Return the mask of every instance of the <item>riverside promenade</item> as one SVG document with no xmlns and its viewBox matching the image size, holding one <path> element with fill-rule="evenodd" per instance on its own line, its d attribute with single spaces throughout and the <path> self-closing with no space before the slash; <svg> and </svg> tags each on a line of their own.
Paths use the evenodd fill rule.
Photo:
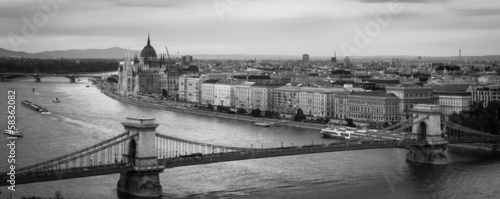
<svg viewBox="0 0 500 199">
<path fill-rule="evenodd" d="M 255 122 L 262 122 L 271 123 L 274 125 L 280 125 L 319 130 L 325 128 L 325 124 L 314 124 L 302 122 L 296 122 L 288 120 L 280 119 L 269 118 L 259 117 L 253 117 L 248 115 L 232 114 L 225 113 L 198 108 L 182 106 L 177 104 L 165 104 L 133 99 L 124 97 L 116 94 L 110 91 L 106 91 L 105 89 L 101 89 L 102 93 L 109 97 L 124 103 L 155 109 L 169 111 L 184 113 L 202 115 L 206 116 L 217 117 L 236 120 L 241 120 Z M 101 88 L 99 84 L 97 88 Z"/>
</svg>

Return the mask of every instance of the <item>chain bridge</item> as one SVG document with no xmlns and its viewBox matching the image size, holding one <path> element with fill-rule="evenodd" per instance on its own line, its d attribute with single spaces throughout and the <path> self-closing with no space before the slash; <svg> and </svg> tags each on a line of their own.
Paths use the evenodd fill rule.
<svg viewBox="0 0 500 199">
<path fill-rule="evenodd" d="M 81 78 L 87 77 L 88 78 L 100 78 L 104 76 L 116 75 L 118 73 L 116 72 L 110 72 L 106 73 L 76 73 L 60 74 L 40 73 L 0 73 L 0 82 L 4 81 L 4 77 L 5 78 L 13 76 L 19 76 L 32 77 L 34 78 L 36 82 L 41 82 L 41 78 L 48 77 L 64 77 L 69 79 L 71 83 L 74 83 L 76 79 Z"/>
<path fill-rule="evenodd" d="M 0 186 L 10 186 L 10 180 L 15 180 L 16 185 L 22 184 L 120 173 L 120 178 L 117 186 L 119 191 L 142 197 L 156 197 L 162 195 L 162 188 L 158 174 L 166 169 L 185 166 L 231 161 L 317 153 L 399 147 L 408 148 L 407 159 L 410 162 L 442 165 L 447 163 L 447 158 L 444 152 L 447 144 L 468 143 L 500 143 L 500 136 L 484 133 L 455 124 L 441 119 L 441 111 L 438 105 L 432 105 L 416 104 L 411 118 L 377 132 L 369 132 L 363 135 L 359 135 L 358 139 L 346 140 L 331 144 L 315 144 L 300 146 L 283 146 L 275 148 L 244 148 L 197 142 L 170 136 L 156 132 L 158 125 L 153 118 L 127 118 L 127 122 L 122 122 L 125 132 L 107 140 L 69 154 L 32 165 L 17 169 L 14 179 L 4 171 L 0 175 Z"/>
</svg>

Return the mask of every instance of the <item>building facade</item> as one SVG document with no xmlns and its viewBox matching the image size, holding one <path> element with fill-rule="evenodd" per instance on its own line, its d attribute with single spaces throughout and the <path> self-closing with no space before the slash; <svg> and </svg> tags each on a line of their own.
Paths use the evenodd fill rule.
<svg viewBox="0 0 500 199">
<path fill-rule="evenodd" d="M 411 116 L 410 110 L 413 108 L 414 104 L 435 104 L 437 100 L 432 98 L 432 88 L 429 86 L 423 86 L 412 83 L 406 83 L 393 86 L 386 86 L 386 92 L 394 94 L 399 100 L 399 109 L 400 119 L 403 120 L 409 119 Z"/>
<path fill-rule="evenodd" d="M 443 111 L 444 116 L 449 116 L 454 113 L 458 113 L 464 110 L 469 110 L 472 99 L 472 93 L 467 89 L 471 86 L 467 85 L 442 85 L 433 87 L 433 94 L 438 99 L 438 103 Z"/>
<path fill-rule="evenodd" d="M 201 103 L 205 105 L 209 105 L 208 104 L 214 105 L 214 97 L 215 83 L 216 83 L 221 80 L 206 80 L 201 83 Z"/>
<path fill-rule="evenodd" d="M 355 92 L 350 94 L 349 93 L 347 107 L 348 113 L 348 117 L 356 121 L 367 122 L 400 122 L 399 107 L 399 100 L 397 96 L 392 93 L 376 92 Z"/>
<path fill-rule="evenodd" d="M 482 102 L 484 107 L 487 107 L 489 102 L 494 101 L 500 101 L 500 84 L 493 84 L 495 85 L 477 86 L 471 86 L 470 91 L 472 94 L 472 101 L 475 102 Z"/>
<path fill-rule="evenodd" d="M 142 94 L 152 94 L 161 95 L 164 89 L 172 93 L 176 93 L 178 88 L 177 79 L 179 73 L 175 70 L 173 65 L 169 65 L 163 56 L 158 58 L 155 50 L 151 45 L 150 39 L 148 34 L 147 44 L 142 50 L 139 57 L 134 56 L 133 61 L 130 55 L 126 51 L 126 57 L 122 64 L 120 64 L 118 71 L 118 82 L 116 86 L 117 92 L 121 95 L 129 95 L 136 96 Z"/>
<path fill-rule="evenodd" d="M 335 103 L 334 98 L 335 94 L 340 93 L 348 93 L 344 88 L 335 88 L 333 87 L 327 88 L 302 87 L 297 90 L 297 96 L 299 108 L 301 108 L 304 114 L 316 117 L 334 117 L 335 113 Z"/>
<path fill-rule="evenodd" d="M 299 105 L 296 97 L 298 88 L 300 87 L 290 86 L 284 86 L 274 89 L 274 107 L 275 111 L 277 111 L 283 114 L 286 114 L 291 115 L 296 114 L 296 111 Z"/>
<path fill-rule="evenodd" d="M 213 93 L 213 97 L 214 103 L 213 105 L 219 106 L 234 107 L 235 105 L 235 86 L 241 83 L 237 82 L 225 81 L 220 81 L 214 84 Z"/>
<path fill-rule="evenodd" d="M 334 118 L 337 119 L 345 119 L 349 117 L 348 105 L 349 93 L 345 92 L 347 93 L 339 93 L 334 96 Z"/>
<path fill-rule="evenodd" d="M 254 82 L 245 82 L 239 85 L 235 85 L 235 107 L 238 108 L 243 108 L 247 110 L 251 110 L 253 108 L 252 103 L 252 95 L 251 86 L 256 83 Z"/>
<path fill-rule="evenodd" d="M 192 77 L 188 75 L 184 75 L 180 77 L 179 78 L 179 100 L 182 101 L 196 103 L 201 103 L 202 101 L 202 86 L 201 88 L 202 82 L 209 79 L 205 77 Z"/>
<path fill-rule="evenodd" d="M 274 104 L 274 89 L 280 86 L 282 86 L 282 84 L 273 84 L 257 83 L 253 85 L 252 85 L 250 89 L 251 89 L 250 94 L 251 92 L 251 98 L 250 98 L 252 109 L 269 110 L 273 110 Z"/>
</svg>

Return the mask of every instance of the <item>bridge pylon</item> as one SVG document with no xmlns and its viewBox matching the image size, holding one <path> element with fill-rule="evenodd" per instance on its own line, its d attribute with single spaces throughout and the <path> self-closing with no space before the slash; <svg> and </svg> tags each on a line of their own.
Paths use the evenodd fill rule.
<svg viewBox="0 0 500 199">
<path fill-rule="evenodd" d="M 414 121 L 420 121 L 412 126 L 411 140 L 413 139 L 426 142 L 427 144 L 420 146 L 410 146 L 407 156 L 407 160 L 411 163 L 416 164 L 421 164 L 444 165 L 448 163 L 446 154 L 445 153 L 446 147 L 448 143 L 442 136 L 441 123 L 441 117 L 442 111 L 439 105 L 423 104 L 415 104 L 413 109 L 411 111 L 414 117 L 418 117 Z"/>
<path fill-rule="evenodd" d="M 160 183 L 159 173 L 163 171 L 166 168 L 158 163 L 158 155 L 156 143 L 156 128 L 160 125 L 156 123 L 154 118 L 127 118 L 127 121 L 122 123 L 129 135 L 137 134 L 134 139 L 130 140 L 128 154 L 124 154 L 124 159 L 126 159 L 128 163 L 134 165 L 133 171 L 125 172 L 120 174 L 120 178 L 117 187 L 118 191 L 132 195 L 142 197 L 157 197 L 162 196 L 162 187 Z"/>
</svg>

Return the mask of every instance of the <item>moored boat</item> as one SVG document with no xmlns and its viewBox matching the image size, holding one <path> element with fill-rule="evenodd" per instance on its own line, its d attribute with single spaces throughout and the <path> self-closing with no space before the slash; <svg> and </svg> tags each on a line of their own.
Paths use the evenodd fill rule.
<svg viewBox="0 0 500 199">
<path fill-rule="evenodd" d="M 27 100 L 23 100 L 21 103 L 21 104 L 30 109 L 38 112 L 48 112 L 48 110 L 46 108 L 36 104 L 32 102 Z"/>
<path fill-rule="evenodd" d="M 16 130 L 12 130 L 6 129 L 4 132 L 4 134 L 11 136 L 18 137 L 22 137 L 23 135 L 18 129 Z"/>
<path fill-rule="evenodd" d="M 269 127 L 272 125 L 270 123 L 262 122 L 258 122 L 254 123 L 254 125 L 264 127 Z"/>
<path fill-rule="evenodd" d="M 55 103 L 59 103 L 60 102 L 58 98 L 54 98 L 52 101 Z"/>
<path fill-rule="evenodd" d="M 323 128 L 320 133 L 324 136 L 322 137 L 329 138 L 338 139 L 340 140 L 351 139 L 351 134 L 343 128 Z"/>
</svg>

